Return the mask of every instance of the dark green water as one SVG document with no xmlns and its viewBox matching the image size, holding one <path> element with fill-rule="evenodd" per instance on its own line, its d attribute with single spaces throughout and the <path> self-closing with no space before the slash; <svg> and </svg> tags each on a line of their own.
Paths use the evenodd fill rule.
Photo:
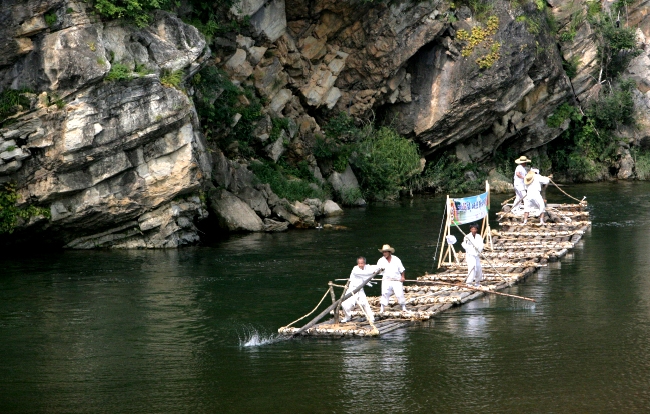
<svg viewBox="0 0 650 414">
<path fill-rule="evenodd" d="M 472 412 L 647 412 L 650 407 L 650 265 L 650 184 L 620 183 L 568 187 L 570 192 L 590 199 L 594 226 L 574 251 L 510 291 L 537 299 L 536 305 L 501 297 L 487 297 L 447 312 L 429 323 L 396 331 L 379 339 L 309 340 L 278 341 L 258 346 L 244 346 L 253 332 L 268 338 L 278 327 L 309 311 L 322 296 L 328 280 L 347 276 L 358 254 L 366 255 L 372 263 L 380 256 L 376 248 L 389 242 L 407 267 L 407 278 L 432 270 L 432 257 L 440 223 L 442 198 L 421 198 L 349 211 L 338 221 L 351 229 L 347 231 L 293 231 L 286 233 L 235 236 L 216 245 L 171 251 L 32 252 L 23 256 L 0 258 L 0 412 L 212 413 L 231 412 Z"/>
</svg>

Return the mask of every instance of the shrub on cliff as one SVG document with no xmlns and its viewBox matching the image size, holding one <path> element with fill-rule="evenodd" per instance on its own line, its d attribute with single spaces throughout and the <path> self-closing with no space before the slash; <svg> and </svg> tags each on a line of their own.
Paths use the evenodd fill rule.
<svg viewBox="0 0 650 414">
<path fill-rule="evenodd" d="M 285 198 L 290 201 L 301 201 L 307 198 L 316 198 L 325 199 L 330 195 L 325 191 L 311 185 L 314 179 L 313 175 L 309 172 L 306 162 L 300 163 L 297 167 L 293 167 L 283 162 L 277 164 L 269 161 L 262 162 L 259 161 L 251 163 L 250 167 L 253 172 L 260 182 L 269 184 L 274 193 L 281 198 Z"/>
<path fill-rule="evenodd" d="M 351 161 L 353 168 L 357 173 L 365 198 L 370 199 L 392 199 L 398 197 L 400 190 L 406 190 L 409 179 L 421 172 L 420 156 L 418 147 L 414 142 L 403 137 L 394 130 L 388 127 L 382 127 L 378 129 L 368 128 L 363 139 L 357 143 Z"/>
</svg>

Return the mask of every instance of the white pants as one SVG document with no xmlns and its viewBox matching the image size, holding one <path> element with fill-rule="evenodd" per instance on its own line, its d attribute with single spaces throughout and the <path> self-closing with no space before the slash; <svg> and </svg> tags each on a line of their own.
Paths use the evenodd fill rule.
<svg viewBox="0 0 650 414">
<path fill-rule="evenodd" d="M 512 207 L 513 210 L 526 196 L 526 191 L 525 189 L 521 189 L 515 188 L 516 197 Z"/>
<path fill-rule="evenodd" d="M 483 278 L 482 269 L 479 256 L 475 256 L 467 254 L 466 257 L 466 261 L 468 265 L 468 276 L 465 282 L 469 284 L 475 283 L 473 284 L 479 285 Z"/>
<path fill-rule="evenodd" d="M 363 289 L 358 292 L 343 302 L 342 307 L 346 318 L 348 321 L 351 317 L 350 313 L 354 308 L 357 304 L 363 308 L 368 316 L 369 320 L 374 322 L 374 315 L 368 303 L 367 298 Z M 355 290 L 354 286 L 350 291 Z"/>
<path fill-rule="evenodd" d="M 541 216 L 545 211 L 545 204 L 543 199 L 540 193 L 536 192 L 529 192 L 525 200 L 524 207 L 524 211 L 529 213 L 534 210 L 538 209 Z"/>
<path fill-rule="evenodd" d="M 391 295 L 395 295 L 399 304 L 404 306 L 406 302 L 404 295 L 403 286 L 402 282 L 398 281 L 390 280 L 382 280 L 382 296 L 379 303 L 383 306 L 388 306 Z"/>
</svg>

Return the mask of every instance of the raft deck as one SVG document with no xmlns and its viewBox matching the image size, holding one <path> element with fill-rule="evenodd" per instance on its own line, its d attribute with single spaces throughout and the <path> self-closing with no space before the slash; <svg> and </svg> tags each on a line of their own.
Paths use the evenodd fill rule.
<svg viewBox="0 0 650 414">
<path fill-rule="evenodd" d="M 467 275 L 467 266 L 464 252 L 456 252 L 457 262 L 444 266 L 439 273 L 422 275 L 416 279 L 421 283 L 404 284 L 407 310 L 402 312 L 393 295 L 389 301 L 389 305 L 384 312 L 380 312 L 379 297 L 367 297 L 375 316 L 374 328 L 366 319 L 359 307 L 353 312 L 351 321 L 337 324 L 335 318 L 316 324 L 300 332 L 299 336 L 329 337 L 333 338 L 349 336 L 376 337 L 408 325 L 429 319 L 455 306 L 460 306 L 493 291 L 500 291 L 524 280 L 540 268 L 565 256 L 580 240 L 591 225 L 585 201 L 574 204 L 547 204 L 547 223 L 543 226 L 538 223 L 538 218 L 530 217 L 528 223 L 524 225 L 522 216 L 509 211 L 508 204 L 497 215 L 501 230 L 492 229 L 492 249 L 486 244 L 484 252 L 491 265 L 482 258 L 483 278 L 481 291 L 463 285 Z M 290 336 L 296 335 L 300 328 L 286 325 L 278 330 L 280 334 Z M 332 292 L 333 303 L 336 298 Z"/>
</svg>

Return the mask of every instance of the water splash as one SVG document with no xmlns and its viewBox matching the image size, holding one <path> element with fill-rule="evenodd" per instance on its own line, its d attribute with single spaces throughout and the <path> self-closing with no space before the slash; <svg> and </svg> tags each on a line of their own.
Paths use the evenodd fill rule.
<svg viewBox="0 0 650 414">
<path fill-rule="evenodd" d="M 266 333 L 258 331 L 255 327 L 246 327 L 243 332 L 239 339 L 239 347 L 256 347 L 270 344 L 275 343 L 284 339 L 285 338 L 276 333 Z"/>
</svg>

